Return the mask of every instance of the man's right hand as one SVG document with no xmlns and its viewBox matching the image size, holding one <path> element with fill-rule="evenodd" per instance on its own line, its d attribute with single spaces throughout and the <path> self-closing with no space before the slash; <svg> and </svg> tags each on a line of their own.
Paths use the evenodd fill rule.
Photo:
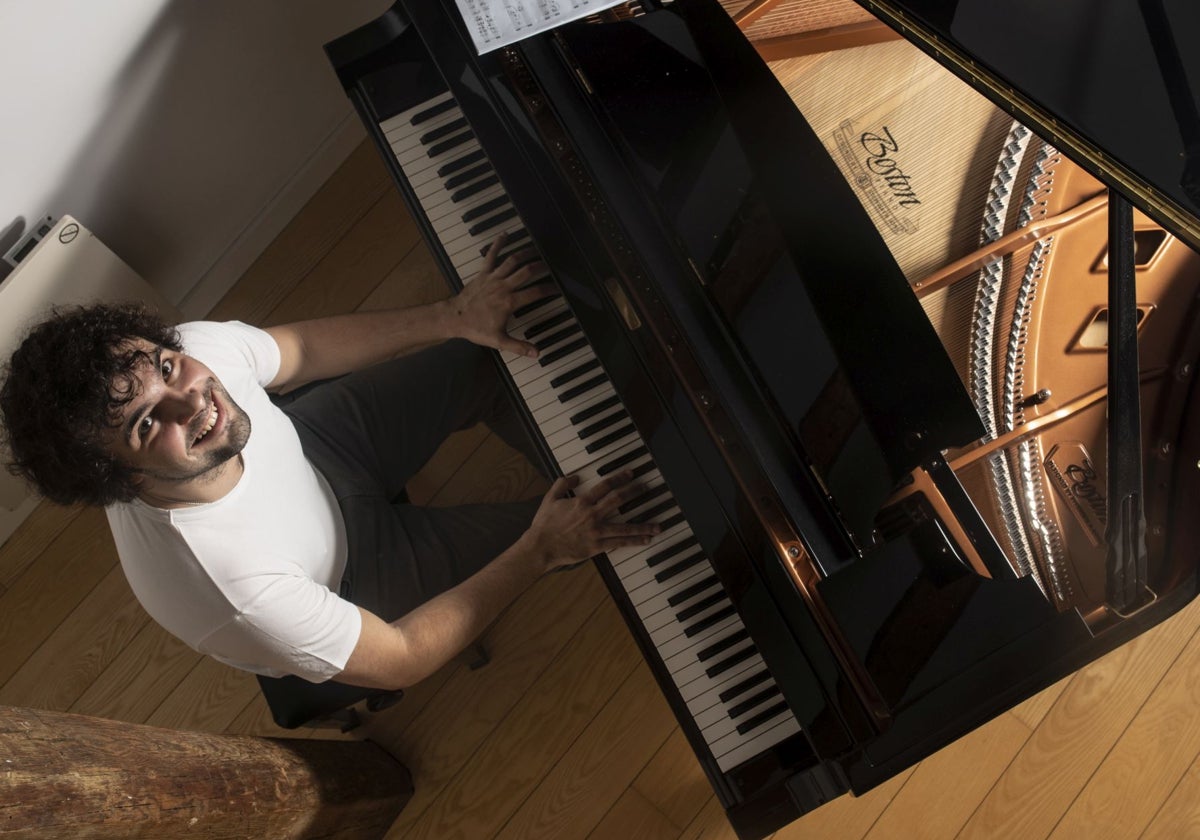
<svg viewBox="0 0 1200 840">
<path fill-rule="evenodd" d="M 631 471 L 615 474 L 575 496 L 572 491 L 578 484 L 578 478 L 561 478 L 549 489 L 526 533 L 495 560 L 463 582 L 417 607 L 390 624 L 360 607 L 362 627 L 358 641 L 338 679 L 349 684 L 393 689 L 409 687 L 437 670 L 475 638 L 541 574 L 621 546 L 648 544 L 661 527 L 654 524 L 625 524 L 616 520 L 620 506 L 644 489 L 633 482 Z"/>
<path fill-rule="evenodd" d="M 576 495 L 571 492 L 578 483 L 577 477 L 559 478 L 546 494 L 529 528 L 520 540 L 529 556 L 546 570 L 583 561 L 599 553 L 624 546 L 648 544 L 661 527 L 653 523 L 622 523 L 615 518 L 621 505 L 644 489 L 632 482 L 632 472 L 627 470 L 609 477 L 586 491 Z"/>
</svg>

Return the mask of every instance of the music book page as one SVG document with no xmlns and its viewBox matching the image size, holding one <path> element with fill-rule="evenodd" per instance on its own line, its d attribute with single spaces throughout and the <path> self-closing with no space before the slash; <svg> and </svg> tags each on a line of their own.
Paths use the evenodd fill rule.
<svg viewBox="0 0 1200 840">
<path fill-rule="evenodd" d="M 455 0 L 480 55 L 571 21 L 620 4 L 626 0 Z"/>
</svg>

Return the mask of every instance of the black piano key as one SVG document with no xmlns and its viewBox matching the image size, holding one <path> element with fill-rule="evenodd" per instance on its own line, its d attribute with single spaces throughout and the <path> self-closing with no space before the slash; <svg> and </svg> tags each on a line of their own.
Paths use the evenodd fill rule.
<svg viewBox="0 0 1200 840">
<path fill-rule="evenodd" d="M 512 244 L 528 237 L 528 231 L 523 228 L 513 231 L 506 234 L 505 244 L 505 248 L 509 248 Z M 480 255 L 485 256 L 491 245 L 490 243 L 480 248 Z"/>
<path fill-rule="evenodd" d="M 632 424 L 628 424 L 584 447 L 585 451 L 590 454 L 594 453 L 603 449 L 609 445 L 635 432 L 635 428 Z"/>
<path fill-rule="evenodd" d="M 560 297 L 557 293 L 545 296 L 513 311 L 512 317 L 518 319 L 530 314 L 538 309 L 543 307 L 556 300 Z"/>
<path fill-rule="evenodd" d="M 415 114 L 410 120 L 410 125 L 416 126 L 457 107 L 457 103 L 453 98 L 449 98 L 441 103 L 425 109 Z"/>
<path fill-rule="evenodd" d="M 578 323 L 574 323 L 543 338 L 534 345 L 539 352 L 546 350 L 564 340 L 581 332 L 581 328 Z"/>
<path fill-rule="evenodd" d="M 691 585 L 669 597 L 667 602 L 669 606 L 674 607 L 698 595 L 720 581 L 714 574 L 706 577 L 698 583 Z"/>
<path fill-rule="evenodd" d="M 657 552 L 646 560 L 647 566 L 652 568 L 684 551 L 697 545 L 699 540 L 693 535 L 682 541 L 669 547 Z"/>
<path fill-rule="evenodd" d="M 605 417 L 598 421 L 583 428 L 578 431 L 578 436 L 580 440 L 586 440 L 608 428 L 615 423 L 620 422 L 628 418 L 628 412 L 623 409 Z"/>
<path fill-rule="evenodd" d="M 608 409 L 621 404 L 618 395 L 612 395 L 579 412 L 569 418 L 569 422 L 573 425 L 578 425 L 582 422 Z"/>
<path fill-rule="evenodd" d="M 483 217 L 492 212 L 509 204 L 509 200 L 507 196 L 502 195 L 476 206 L 462 215 L 461 220 L 464 224 Z"/>
<path fill-rule="evenodd" d="M 581 338 L 569 343 L 558 349 L 544 355 L 539 355 L 538 361 L 541 366 L 547 366 L 554 363 L 576 351 L 588 345 L 587 338 Z"/>
<path fill-rule="evenodd" d="M 665 484 L 662 484 L 645 491 L 634 498 L 622 504 L 618 509 L 619 514 L 627 513 L 640 507 L 658 496 L 670 492 Z M 653 465 L 648 463 L 641 466 L 637 469 L 643 469 L 647 472 L 653 469 Z"/>
<path fill-rule="evenodd" d="M 630 519 L 629 522 L 639 524 L 649 521 L 669 510 L 673 509 L 677 506 L 674 499 L 670 498 Z"/>
<path fill-rule="evenodd" d="M 596 469 L 599 476 L 604 476 L 612 472 L 617 470 L 631 462 L 649 454 L 645 446 L 641 446 L 610 461 Z"/>
<path fill-rule="evenodd" d="M 463 133 L 430 147 L 428 151 L 428 157 L 432 159 L 456 147 L 474 139 L 474 133 L 467 131 Z"/>
<path fill-rule="evenodd" d="M 771 675 L 769 671 L 764 668 L 720 693 L 717 698 L 723 703 L 727 703 L 734 698 L 754 687 L 770 679 Z"/>
<path fill-rule="evenodd" d="M 678 574 L 699 563 L 705 561 L 705 556 L 703 552 L 697 552 L 657 573 L 655 577 L 656 582 L 662 583 Z"/>
<path fill-rule="evenodd" d="M 537 336 L 546 331 L 561 325 L 573 319 L 573 315 L 569 310 L 565 310 L 552 317 L 544 320 L 526 330 L 524 336 L 526 340 L 532 340 Z"/>
<path fill-rule="evenodd" d="M 479 162 L 487 160 L 482 150 L 477 150 L 452 161 L 446 163 L 439 167 L 436 173 L 439 178 L 445 178 L 452 173 Z"/>
<path fill-rule="evenodd" d="M 516 217 L 517 213 L 515 208 L 510 207 L 500 213 L 474 225 L 468 228 L 468 234 L 474 237 L 479 235 L 484 232 L 500 225 L 504 222 Z"/>
<path fill-rule="evenodd" d="M 451 194 L 450 198 L 453 203 L 460 203 L 471 196 L 483 191 L 498 183 L 498 176 L 492 175 L 460 189 Z"/>
<path fill-rule="evenodd" d="M 744 626 L 736 631 L 698 652 L 697 657 L 698 661 L 703 662 L 711 659 L 743 641 L 749 639 L 749 632 Z"/>
<path fill-rule="evenodd" d="M 787 710 L 787 706 L 786 702 L 782 701 L 759 714 L 737 726 L 737 730 L 738 734 L 745 734 L 749 732 Z"/>
<path fill-rule="evenodd" d="M 576 378 L 599 367 L 600 363 L 598 358 L 594 358 L 552 379 L 549 384 L 551 388 L 556 389 Z"/>
<path fill-rule="evenodd" d="M 419 143 L 423 146 L 429 146 L 440 140 L 467 128 L 467 122 L 465 118 L 461 118 L 447 123 L 420 136 Z"/>
<path fill-rule="evenodd" d="M 680 611 L 676 616 L 677 622 L 682 623 L 688 621 L 701 613 L 705 610 L 727 599 L 724 589 L 720 589 L 694 604 Z"/>
<path fill-rule="evenodd" d="M 585 381 L 562 392 L 559 396 L 559 401 L 565 403 L 572 399 L 585 393 L 610 380 L 606 373 L 602 373 Z"/>
<path fill-rule="evenodd" d="M 705 674 L 711 679 L 715 678 L 726 671 L 749 659 L 757 653 L 757 647 L 752 644 L 738 651 L 706 669 Z"/>
<path fill-rule="evenodd" d="M 494 170 L 489 163 L 484 163 L 468 170 L 460 173 L 446 180 L 443 185 L 445 190 L 450 191 Z"/>
<path fill-rule="evenodd" d="M 655 465 L 651 462 L 647 462 L 633 469 L 632 474 L 632 478 L 638 478 L 651 472 L 656 469 Z"/>
<path fill-rule="evenodd" d="M 666 531 L 685 521 L 684 513 L 680 512 L 658 523 L 661 531 Z"/>
<path fill-rule="evenodd" d="M 757 693 L 751 697 L 732 707 L 728 710 L 728 715 L 731 719 L 739 717 L 772 697 L 781 695 L 781 692 L 777 684 Z"/>
<path fill-rule="evenodd" d="M 736 608 L 731 604 L 726 607 L 713 613 L 707 617 L 688 627 L 684 631 L 684 635 L 690 638 L 708 629 L 726 618 L 736 614 Z"/>
</svg>

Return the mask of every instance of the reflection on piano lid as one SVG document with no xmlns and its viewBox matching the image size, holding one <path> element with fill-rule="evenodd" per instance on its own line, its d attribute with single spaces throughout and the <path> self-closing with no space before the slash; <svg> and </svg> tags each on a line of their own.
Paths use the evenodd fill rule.
<svg viewBox="0 0 1200 840">
<path fill-rule="evenodd" d="M 1175 211 L 1135 216 L 1128 250 L 1105 225 L 1109 196 L 1094 175 L 1009 111 L 1028 104 L 1023 91 L 999 108 L 852 2 L 696 0 L 628 5 L 484 57 L 475 55 L 453 2 L 400 1 L 387 15 L 328 46 L 330 57 L 453 287 L 472 281 L 496 232 L 508 233 L 508 253 L 533 246 L 551 271 L 557 292 L 515 314 L 509 329 L 540 345 L 540 358 L 499 360 L 551 467 L 589 483 L 622 466 L 634 467 L 646 489 L 621 515 L 663 522 L 664 532 L 649 549 L 614 552 L 599 567 L 739 837 L 761 837 L 840 793 L 866 790 L 1181 608 L 1194 593 L 1198 536 L 1183 500 L 1199 490 L 1200 433 L 1193 384 L 1200 348 L 1200 259 L 1176 236 Z M 1144 566 L 1115 599 L 1108 408 L 1129 406 L 1130 383 L 1145 431 L 1114 451 L 1144 463 Z M 1127 304 L 1108 287 L 1109 266 L 1128 259 Z"/>
</svg>

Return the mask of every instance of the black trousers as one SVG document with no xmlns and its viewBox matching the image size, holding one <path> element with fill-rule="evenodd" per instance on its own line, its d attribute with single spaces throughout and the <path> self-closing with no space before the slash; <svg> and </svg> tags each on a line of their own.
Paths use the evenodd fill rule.
<svg viewBox="0 0 1200 840">
<path fill-rule="evenodd" d="M 405 483 L 424 465 L 450 433 L 483 422 L 538 464 L 524 430 L 519 424 L 489 352 L 464 341 L 453 341 L 315 386 L 282 406 L 297 430 L 306 456 L 333 487 L 347 530 L 348 558 L 340 595 L 390 622 L 467 578 L 516 541 L 530 523 L 541 499 L 510 503 L 437 508 L 420 507 L 403 500 Z"/>
</svg>

